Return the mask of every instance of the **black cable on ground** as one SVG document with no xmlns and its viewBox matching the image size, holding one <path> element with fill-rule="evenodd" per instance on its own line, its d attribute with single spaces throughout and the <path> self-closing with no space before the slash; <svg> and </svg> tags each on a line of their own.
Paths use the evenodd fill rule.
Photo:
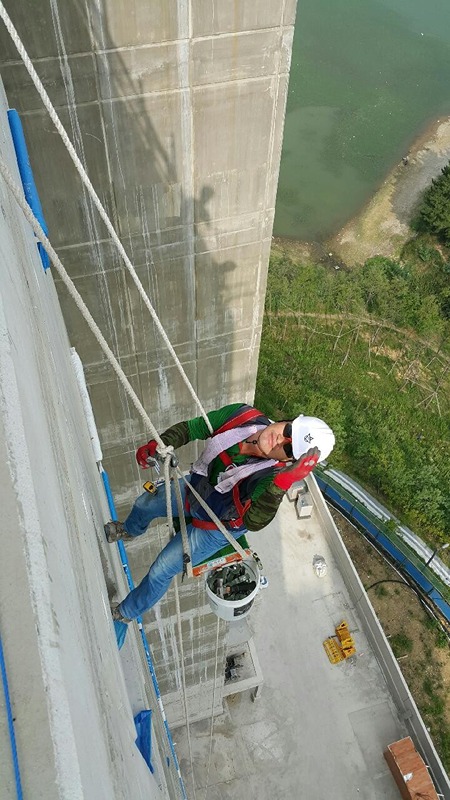
<svg viewBox="0 0 450 800">
<path fill-rule="evenodd" d="M 364 538 L 371 546 L 398 574 L 402 576 L 403 580 L 393 579 L 382 579 L 373 583 L 368 588 L 364 587 L 366 593 L 371 589 L 377 585 L 387 582 L 397 583 L 407 587 L 416 595 L 425 613 L 435 621 L 450 642 L 450 630 L 447 624 L 438 619 L 434 611 L 426 601 L 428 597 L 406 579 L 398 563 L 394 563 L 388 555 L 382 550 L 377 547 L 374 541 L 366 535 L 365 531 L 357 526 L 354 522 L 347 517 L 340 508 L 337 508 L 325 497 L 326 502 L 346 520 L 351 525 L 364 536 Z M 360 600 L 362 595 L 356 601 L 356 605 Z"/>
</svg>

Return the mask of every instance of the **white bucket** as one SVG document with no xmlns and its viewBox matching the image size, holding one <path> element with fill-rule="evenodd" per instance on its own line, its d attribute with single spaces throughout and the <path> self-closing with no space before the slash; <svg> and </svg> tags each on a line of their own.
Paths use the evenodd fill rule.
<svg viewBox="0 0 450 800">
<path fill-rule="evenodd" d="M 260 588 L 260 579 L 259 570 L 256 564 L 253 560 L 236 562 L 236 566 L 244 567 L 246 574 L 251 581 L 255 581 L 256 585 L 254 589 L 244 598 L 237 600 L 230 600 L 220 597 L 213 592 L 208 583 L 208 578 L 215 572 L 224 567 L 219 567 L 209 572 L 206 577 L 205 586 L 211 608 L 218 617 L 227 621 L 239 620 L 246 616 L 250 611 L 256 596 Z"/>
</svg>

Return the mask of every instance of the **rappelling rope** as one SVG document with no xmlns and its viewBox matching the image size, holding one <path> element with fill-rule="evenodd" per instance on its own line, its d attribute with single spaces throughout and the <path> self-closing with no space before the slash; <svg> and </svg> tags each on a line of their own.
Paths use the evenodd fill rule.
<svg viewBox="0 0 450 800">
<path fill-rule="evenodd" d="M 209 750 L 208 757 L 208 764 L 205 783 L 205 791 L 204 800 L 206 800 L 209 786 L 209 778 L 211 762 L 213 741 L 214 717 L 214 711 L 216 690 L 217 674 L 218 652 L 220 625 L 220 618 L 217 616 L 216 638 L 215 653 L 215 659 L 214 682 L 213 686 L 212 709 L 210 724 Z"/>
<path fill-rule="evenodd" d="M 27 202 L 22 191 L 15 182 L 8 167 L 2 159 L 0 159 L 0 171 L 2 175 L 31 226 L 36 236 L 43 245 L 58 273 L 114 370 L 120 382 L 132 401 L 147 427 L 158 444 L 158 450 L 162 458 L 170 460 L 173 454 L 173 447 L 164 443 L 127 378 L 120 365 L 70 277 Z M 243 559 L 247 559 L 247 554 L 228 530 L 191 485 L 178 466 L 175 471 L 181 477 L 220 531 Z M 172 513 L 168 502 L 168 514 Z"/>
<path fill-rule="evenodd" d="M 171 487 L 173 484 L 173 489 L 177 503 L 178 515 L 180 521 L 183 555 L 183 578 L 186 573 L 189 578 L 193 577 L 192 566 L 191 552 L 184 515 L 183 503 L 180 492 L 176 468 L 173 464 L 173 446 L 167 446 L 164 461 L 164 479 L 167 515 L 170 539 L 175 535 L 171 497 Z"/>
<path fill-rule="evenodd" d="M 180 373 L 188 389 L 208 427 L 209 431 L 213 434 L 213 429 L 205 411 L 177 356 L 175 351 L 166 333 L 120 240 L 71 142 L 30 59 L 18 34 L 2 2 L 0 0 L 0 15 L 45 106 L 55 126 L 63 141 L 72 160 L 98 211 L 109 233 L 134 281 L 144 303 L 148 309 L 158 330 L 171 354 Z"/>
<path fill-rule="evenodd" d="M 0 171 L 36 236 L 43 245 L 60 277 L 102 349 L 124 389 L 130 397 L 138 412 L 162 451 L 165 452 L 166 448 L 157 431 L 144 408 L 91 314 L 68 274 L 54 249 L 34 215 L 24 196 L 22 191 L 15 182 L 8 167 L 2 159 L 0 159 Z"/>
<path fill-rule="evenodd" d="M 201 497 L 190 483 L 186 476 L 179 470 L 178 471 L 180 476 L 189 488 L 189 489 L 209 516 L 216 526 L 242 558 L 244 560 L 248 558 L 248 555 L 235 538 L 225 527 L 223 523 L 215 514 L 207 504 L 205 500 Z"/>
<path fill-rule="evenodd" d="M 106 212 L 63 126 L 11 20 L 3 4 L 0 0 L 0 15 L 49 114 L 68 151 L 71 158 L 122 258 L 134 281 L 142 298 L 174 360 L 176 365 L 210 432 L 214 432 L 206 412 L 186 374 L 166 333 Z M 64 269 L 62 264 L 40 226 L 36 229 L 34 216 L 31 218 L 21 202 L 20 196 L 14 193 L 17 201 L 29 220 L 37 237 L 46 248 L 46 242 L 51 249 L 47 251 L 65 284 L 108 358 L 121 382 L 157 443 L 161 456 L 166 457 L 166 447 L 144 409 L 91 315 Z M 248 558 L 246 553 L 199 496 L 189 485 L 193 493 L 227 540 L 243 559 Z M 8 170 L 10 180 L 6 179 L 6 174 L 1 171 L 10 186 L 13 179 Z M 51 252 L 59 263 L 59 267 L 54 260 Z M 89 316 L 90 322 L 84 312 L 83 307 Z M 185 479 L 179 469 L 178 474 Z M 69 281 L 73 289 L 69 288 Z"/>
<path fill-rule="evenodd" d="M 0 0 L 0 15 L 45 106 L 90 196 L 138 290 L 190 393 L 200 411 L 210 433 L 214 432 L 206 413 L 176 354 L 174 349 L 99 198 L 43 86 L 2 2 Z M 167 507 L 170 530 L 173 534 L 173 519 L 170 494 L 170 469 L 174 449 L 166 447 L 100 330 L 41 227 L 16 184 L 6 164 L 0 158 L 0 171 L 36 235 L 49 256 L 59 275 L 86 321 L 115 372 L 120 382 L 158 445 L 158 451 L 164 462 Z M 244 560 L 248 555 L 189 483 L 178 467 L 173 467 L 175 492 L 178 506 L 183 546 L 184 569 L 192 576 L 192 567 L 189 544 L 182 506 L 180 489 L 175 474 L 179 474 L 220 531 Z M 186 718 L 194 795 L 195 799 L 195 785 L 187 700 L 181 620 L 178 586 L 175 581 L 175 594 L 180 647 L 183 699 Z M 215 665 L 212 716 L 213 721 L 216 684 L 219 624 L 218 620 Z M 212 724 L 211 729 L 208 776 L 212 749 Z"/>
<path fill-rule="evenodd" d="M 177 472 L 174 468 L 173 473 L 173 489 L 176 498 L 180 528 L 183 546 L 183 578 L 186 573 L 188 577 L 193 577 L 192 568 L 192 561 L 188 559 L 190 555 L 190 550 L 185 515 L 182 495 L 178 478 Z"/>
<path fill-rule="evenodd" d="M 171 508 L 170 485 L 170 463 L 173 456 L 173 447 L 165 445 L 154 426 L 114 355 L 73 283 L 27 202 L 21 190 L 15 183 L 7 165 L 0 158 L 0 171 L 30 225 L 49 256 L 58 273 L 97 340 L 101 348 L 145 423 L 158 443 L 161 454 L 164 458 L 164 466 L 167 476 L 165 483 L 166 489 L 167 512 L 171 515 L 170 530 L 173 531 L 173 520 Z M 185 678 L 180 609 L 177 583 L 175 581 L 175 593 L 182 664 L 181 668 L 182 676 L 182 691 L 188 736 L 191 766 L 193 772 L 193 762 L 190 738 L 190 731 Z M 194 787 L 194 800 L 195 800 L 195 785 Z"/>
<path fill-rule="evenodd" d="M 182 529 L 183 549 L 183 560 L 187 554 L 189 562 L 183 562 L 183 569 L 186 569 L 188 576 L 192 578 L 192 563 L 189 555 L 190 551 L 184 517 L 182 500 L 175 468 L 171 466 L 171 457 L 170 452 L 164 461 L 164 478 L 169 530 L 169 534 L 171 538 L 175 535 L 174 529 L 170 486 L 172 477 L 180 520 L 184 521 L 184 533 Z M 187 723 L 189 718 L 186 687 L 185 664 L 184 649 L 181 622 L 181 617 L 178 582 L 174 581 L 176 614 L 180 652 L 180 656 L 179 660 L 182 680 L 182 693 L 184 712 Z M 194 800 L 196 800 L 195 784 L 191 738 L 190 733 L 190 725 L 186 724 L 188 745 L 192 774 L 192 784 Z"/>
<path fill-rule="evenodd" d="M 127 378 L 120 365 L 70 277 L 27 202 L 22 191 L 15 182 L 8 167 L 2 159 L 0 159 L 0 171 L 35 234 L 44 247 L 64 284 L 98 342 L 105 355 L 113 368 L 122 386 L 129 396 L 152 436 L 158 442 L 158 450 L 162 458 L 170 460 L 173 454 L 173 447 L 164 443 Z M 177 467 L 176 472 L 184 481 L 214 523 L 227 540 L 244 560 L 248 555 L 228 530 L 191 485 L 181 470 Z M 168 506 L 168 514 L 171 513 L 171 505 L 169 501 Z"/>
<path fill-rule="evenodd" d="M 193 756 L 190 731 L 189 718 L 189 713 L 186 686 L 185 663 L 180 605 L 178 584 L 175 580 L 175 598 L 176 614 L 180 651 L 179 658 L 182 680 L 182 693 L 184 712 L 186 720 L 186 726 L 188 746 L 192 775 L 192 787 L 194 800 L 196 800 L 194 768 Z"/>
</svg>

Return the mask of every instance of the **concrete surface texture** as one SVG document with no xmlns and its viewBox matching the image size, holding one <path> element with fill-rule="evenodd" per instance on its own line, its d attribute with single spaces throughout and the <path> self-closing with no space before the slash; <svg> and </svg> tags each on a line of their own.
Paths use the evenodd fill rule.
<svg viewBox="0 0 450 800">
<path fill-rule="evenodd" d="M 0 184 L 0 474 L 2 521 L 0 532 L 2 567 L 0 574 L 0 626 L 12 707 L 23 796 L 34 800 L 168 797 L 161 760 L 157 735 L 154 750 L 156 773 L 152 775 L 135 745 L 136 733 L 132 715 L 148 706 L 147 691 L 138 658 L 131 652 L 128 687 L 125 683 L 109 609 L 107 585 L 124 587 L 123 573 L 116 554 L 104 543 L 102 525 L 107 516 L 106 498 L 95 462 L 70 354 L 70 347 L 51 273 L 44 273 L 31 229 L 1 179 Z M 15 800 L 16 794 L 3 691 L 0 687 L 0 797 L 4 800 Z M 0 83 L 0 154 L 20 183 L 6 115 L 6 100 Z"/>
<path fill-rule="evenodd" d="M 264 684 L 259 699 L 252 703 L 250 692 L 232 695 L 224 701 L 224 714 L 214 719 L 211 756 L 210 751 L 211 719 L 190 726 L 191 730 L 196 796 L 202 800 L 242 800 L 249 798 L 280 800 L 291 798 L 382 800 L 397 800 L 400 794 L 382 754 L 388 744 L 410 733 L 404 707 L 395 703 L 366 627 L 365 617 L 360 615 L 347 582 L 343 580 L 341 564 L 328 540 L 324 523 L 325 510 L 319 511 L 316 501 L 311 519 L 297 519 L 294 504 L 285 499 L 273 523 L 262 532 L 250 535 L 251 543 L 261 557 L 269 581 L 249 619 L 264 676 Z M 321 644 L 345 618 L 356 644 L 356 655 L 339 664 L 331 665 Z M 178 730 L 175 737 L 187 787 L 192 794 L 192 774 L 185 730 Z M 318 554 L 324 557 L 328 568 L 327 576 L 318 579 L 313 569 L 313 559 Z M 404 699 L 409 694 L 391 652 L 385 672 L 397 673 Z M 438 773 L 444 797 L 448 797 L 449 785 L 442 767 Z M 428 747 L 430 743 L 422 723 L 420 737 Z M 417 747 L 419 736 L 412 734 Z M 355 572 L 355 586 L 360 585 Z"/>
</svg>

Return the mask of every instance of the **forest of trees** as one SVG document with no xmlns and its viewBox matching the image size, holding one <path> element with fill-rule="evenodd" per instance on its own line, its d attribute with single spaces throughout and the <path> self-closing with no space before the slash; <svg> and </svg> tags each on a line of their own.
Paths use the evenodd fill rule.
<svg viewBox="0 0 450 800">
<path fill-rule="evenodd" d="M 418 219 L 418 225 L 419 229 L 425 230 L 435 235 L 447 245 L 450 245 L 450 163 L 441 171 L 441 175 L 437 178 L 433 180 L 431 185 L 426 191 L 423 197 Z"/>
<path fill-rule="evenodd" d="M 448 339 L 450 324 L 450 266 L 445 249 L 423 233 L 408 243 L 398 261 L 377 257 L 352 270 L 300 264 L 285 255 L 281 246 L 273 248 L 268 280 L 265 321 L 260 353 L 256 400 L 272 418 L 289 418 L 301 412 L 321 416 L 334 428 L 337 444 L 330 461 L 376 492 L 398 517 L 431 544 L 447 540 L 450 528 L 450 347 Z"/>
</svg>

